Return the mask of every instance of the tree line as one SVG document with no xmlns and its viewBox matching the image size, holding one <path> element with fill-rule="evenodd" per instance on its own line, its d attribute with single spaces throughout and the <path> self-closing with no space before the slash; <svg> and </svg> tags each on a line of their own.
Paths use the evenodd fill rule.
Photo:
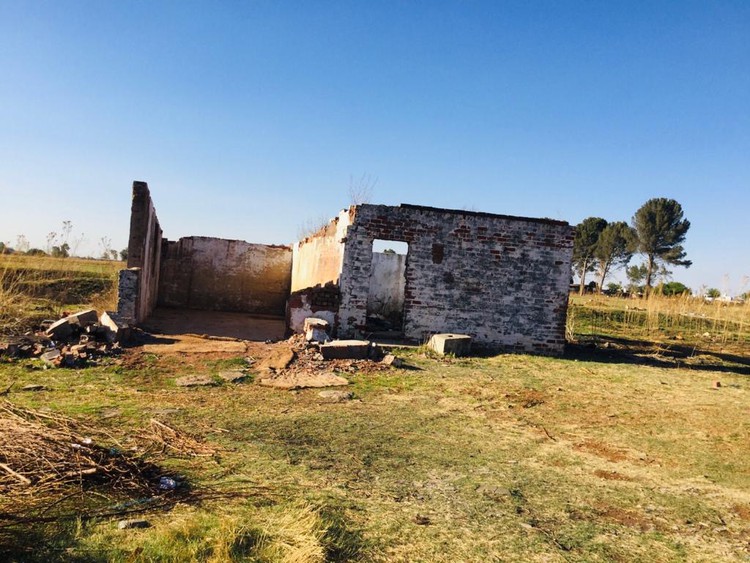
<svg viewBox="0 0 750 563">
<path fill-rule="evenodd" d="M 675 199 L 655 198 L 649 200 L 636 211 L 629 224 L 623 221 L 610 222 L 600 217 L 588 217 L 576 226 L 572 262 L 574 273 L 580 278 L 580 294 L 586 290 L 586 274 L 596 272 L 598 279 L 596 284 L 601 293 L 608 275 L 618 269 L 627 267 L 634 255 L 638 254 L 644 257 L 644 263 L 627 268 L 627 274 L 630 280 L 637 285 L 642 281 L 647 292 L 651 289 L 656 276 L 669 274 L 666 265 L 689 266 L 693 263 L 687 259 L 683 244 L 691 222 L 684 218 L 682 207 Z"/>
</svg>

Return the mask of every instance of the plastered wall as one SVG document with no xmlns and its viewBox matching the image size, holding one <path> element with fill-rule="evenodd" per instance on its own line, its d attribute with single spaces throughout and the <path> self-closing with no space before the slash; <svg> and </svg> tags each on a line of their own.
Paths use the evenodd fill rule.
<svg viewBox="0 0 750 563">
<path fill-rule="evenodd" d="M 283 316 L 291 285 L 292 247 L 254 244 L 243 241 L 203 237 L 187 237 L 174 241 L 165 241 L 163 246 L 158 301 L 159 306 L 226 311 L 234 311 L 277 316 Z"/>
</svg>

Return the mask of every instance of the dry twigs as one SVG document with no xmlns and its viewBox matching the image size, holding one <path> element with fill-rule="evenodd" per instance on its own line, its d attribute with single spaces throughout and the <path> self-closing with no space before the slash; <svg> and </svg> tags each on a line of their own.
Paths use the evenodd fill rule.
<svg viewBox="0 0 750 563">
<path fill-rule="evenodd" d="M 183 431 L 171 427 L 157 420 L 152 418 L 150 424 L 147 435 L 141 436 L 150 443 L 157 446 L 160 453 L 168 453 L 174 456 L 185 457 L 210 457 L 217 453 L 215 449 L 201 442 Z"/>
<path fill-rule="evenodd" d="M 4 400 L 0 405 L 0 523 L 45 513 L 65 499 L 75 497 L 79 500 L 91 501 L 92 495 L 109 501 L 125 498 L 152 497 L 159 494 L 159 479 L 163 472 L 159 467 L 138 457 L 124 454 L 108 434 L 61 415 L 21 408 Z M 115 446 L 100 445 L 107 443 Z"/>
</svg>

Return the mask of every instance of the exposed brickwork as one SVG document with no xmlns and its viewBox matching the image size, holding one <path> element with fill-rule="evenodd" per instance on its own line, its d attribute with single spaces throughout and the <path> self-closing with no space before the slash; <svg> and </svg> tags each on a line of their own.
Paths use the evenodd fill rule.
<svg viewBox="0 0 750 563">
<path fill-rule="evenodd" d="M 450 211 L 410 206 L 393 207 L 370 205 L 356 206 L 352 224 L 348 230 L 340 285 L 342 298 L 339 314 L 338 336 L 343 337 L 358 337 L 364 334 L 373 238 L 408 242 L 404 315 L 404 332 L 406 337 L 423 341 L 435 332 L 456 332 L 471 335 L 477 343 L 491 347 L 542 354 L 560 354 L 563 350 L 573 230 L 566 222 L 519 218 L 479 213 Z"/>
<path fill-rule="evenodd" d="M 328 321 L 331 326 L 335 326 L 337 321 L 337 314 L 340 304 L 340 292 L 337 284 L 330 282 L 322 286 L 317 286 L 304 289 L 295 292 L 290 295 L 287 306 L 287 326 L 291 332 L 302 332 L 305 318 L 312 317 L 322 318 Z"/>
</svg>

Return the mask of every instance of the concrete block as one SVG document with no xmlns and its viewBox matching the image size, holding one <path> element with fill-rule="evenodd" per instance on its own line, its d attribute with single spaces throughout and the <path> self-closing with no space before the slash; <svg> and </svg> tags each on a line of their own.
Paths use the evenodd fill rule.
<svg viewBox="0 0 750 563">
<path fill-rule="evenodd" d="M 451 354 L 457 356 L 469 355 L 471 344 L 471 337 L 467 335 L 453 334 L 435 334 L 430 339 L 427 346 L 441 355 Z"/>
<path fill-rule="evenodd" d="M 130 339 L 131 331 L 130 326 L 123 317 L 114 312 L 105 311 L 101 316 L 100 321 L 101 325 L 107 329 L 107 340 L 110 342 L 126 342 Z"/>
<path fill-rule="evenodd" d="M 304 322 L 304 328 L 306 340 L 309 342 L 317 342 L 324 343 L 330 341 L 331 339 L 328 333 L 331 325 L 326 320 L 313 317 L 307 317 Z"/>
<path fill-rule="evenodd" d="M 323 358 L 327 360 L 334 359 L 366 359 L 369 357 L 371 342 L 364 340 L 338 340 L 329 342 L 320 346 L 320 351 Z"/>
<path fill-rule="evenodd" d="M 41 360 L 48 365 L 52 365 L 56 366 L 59 362 L 62 355 L 60 351 L 56 349 L 53 349 L 41 355 Z"/>
<path fill-rule="evenodd" d="M 327 320 L 315 317 L 309 317 L 304 320 L 304 330 L 306 331 L 311 328 L 315 328 L 322 329 L 328 331 L 330 327 L 330 324 Z"/>
<path fill-rule="evenodd" d="M 77 325 L 83 327 L 94 324 L 98 322 L 99 318 L 97 311 L 93 309 L 88 309 L 74 314 L 67 317 L 66 318 L 71 325 Z"/>
<path fill-rule="evenodd" d="M 73 327 L 67 318 L 63 318 L 53 323 L 45 332 L 45 334 L 54 340 L 63 340 L 69 337 L 73 332 Z"/>
</svg>

